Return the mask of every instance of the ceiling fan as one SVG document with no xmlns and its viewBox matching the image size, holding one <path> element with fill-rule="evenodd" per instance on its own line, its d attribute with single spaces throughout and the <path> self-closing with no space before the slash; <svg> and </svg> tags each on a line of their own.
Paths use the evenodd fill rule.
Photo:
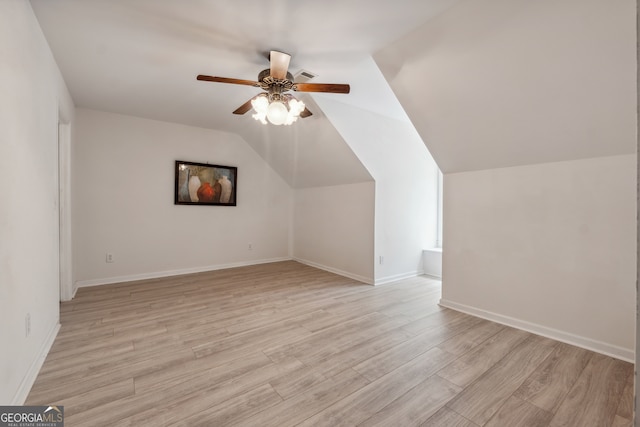
<svg viewBox="0 0 640 427">
<path fill-rule="evenodd" d="M 349 84 L 295 83 L 292 75 L 288 70 L 291 56 L 285 53 L 277 51 L 270 51 L 270 68 L 260 71 L 257 81 L 202 75 L 197 76 L 196 80 L 245 85 L 258 87 L 265 91 L 250 99 L 235 110 L 233 114 L 241 115 L 247 113 L 252 107 L 255 111 L 254 118 L 266 124 L 268 119 L 272 124 L 279 125 L 283 124 L 288 125 L 296 121 L 298 117 L 304 118 L 313 115 L 302 102 L 297 100 L 289 91 L 302 92 L 322 92 L 347 94 L 351 91 Z"/>
</svg>

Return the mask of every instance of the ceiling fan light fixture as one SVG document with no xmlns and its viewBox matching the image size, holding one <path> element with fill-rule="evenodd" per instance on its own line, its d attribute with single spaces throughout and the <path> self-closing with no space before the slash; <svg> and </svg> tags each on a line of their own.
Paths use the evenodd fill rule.
<svg viewBox="0 0 640 427">
<path fill-rule="evenodd" d="M 251 100 L 251 104 L 255 112 L 256 113 L 251 116 L 255 119 L 266 125 L 267 123 L 266 118 L 269 105 L 269 102 L 266 96 L 259 96 Z"/>
<path fill-rule="evenodd" d="M 350 90 L 349 84 L 306 83 L 315 76 L 311 73 L 303 70 L 295 75 L 301 78 L 296 82 L 292 73 L 288 71 L 291 55 L 277 51 L 270 51 L 269 59 L 271 67 L 261 71 L 258 75 L 258 81 L 203 75 L 198 75 L 196 80 L 244 85 L 261 88 L 264 92 L 247 101 L 234 110 L 232 114 L 241 115 L 247 113 L 252 107 L 255 112 L 252 117 L 265 125 L 269 122 L 275 125 L 292 125 L 299 117 L 306 118 L 311 116 L 312 112 L 307 109 L 303 102 L 299 101 L 286 92 L 290 91 L 299 92 L 316 92 L 349 94 Z"/>
<path fill-rule="evenodd" d="M 283 102 L 279 101 L 273 101 L 268 106 L 266 115 L 269 122 L 275 125 L 281 125 L 285 123 L 289 114 L 289 111 Z"/>
<path fill-rule="evenodd" d="M 306 108 L 304 103 L 293 98 L 291 98 L 288 102 L 289 111 L 286 119 L 284 125 L 290 125 L 296 121 L 299 117 L 302 112 Z"/>
<path fill-rule="evenodd" d="M 255 113 L 251 116 L 256 120 L 264 124 L 271 123 L 275 125 L 290 125 L 298 119 L 305 108 L 305 104 L 292 97 L 279 100 L 272 100 L 270 103 L 268 94 L 262 94 L 251 100 L 251 105 Z"/>
</svg>

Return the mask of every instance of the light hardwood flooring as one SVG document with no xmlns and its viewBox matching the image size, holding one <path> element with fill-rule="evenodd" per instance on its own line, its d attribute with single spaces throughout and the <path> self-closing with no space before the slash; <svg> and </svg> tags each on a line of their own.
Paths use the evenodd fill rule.
<svg viewBox="0 0 640 427">
<path fill-rule="evenodd" d="M 423 276 L 376 288 L 294 262 L 283 262 L 183 276 L 80 289 L 74 301 L 61 304 L 61 329 L 25 404 L 64 404 L 66 426 L 353 426 L 413 426 L 503 427 L 534 426 L 620 427 L 632 425 L 633 365 L 618 360 L 437 306 L 441 284 Z"/>
</svg>

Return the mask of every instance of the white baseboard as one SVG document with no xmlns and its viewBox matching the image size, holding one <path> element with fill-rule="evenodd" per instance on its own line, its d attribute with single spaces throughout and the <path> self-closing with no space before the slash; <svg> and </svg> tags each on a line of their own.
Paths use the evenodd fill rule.
<svg viewBox="0 0 640 427">
<path fill-rule="evenodd" d="M 294 257 L 293 260 L 309 266 L 323 270 L 346 277 L 368 284 L 373 284 L 373 280 L 370 278 L 352 273 L 331 267 L 320 264 L 315 262 L 303 259 Z"/>
<path fill-rule="evenodd" d="M 422 254 L 424 272 L 431 277 L 436 277 L 440 279 L 442 278 L 442 259 L 443 253 L 442 248 L 435 247 L 423 250 L 423 256 Z"/>
<path fill-rule="evenodd" d="M 508 326 L 527 331 L 532 333 L 599 353 L 632 363 L 635 363 L 635 351 L 604 342 L 599 341 L 529 322 L 466 305 L 443 299 L 441 299 L 439 305 L 448 308 Z"/>
<path fill-rule="evenodd" d="M 76 281 L 76 288 L 87 287 L 134 281 L 160 278 L 212 271 L 224 269 L 248 266 L 262 264 L 285 261 L 290 261 L 291 257 L 281 257 L 268 259 L 247 261 L 232 263 L 183 269 L 146 273 L 97 279 Z"/>
<path fill-rule="evenodd" d="M 61 327 L 60 323 L 56 323 L 50 331 L 33 361 L 14 396 L 11 405 L 23 405 L 27 398 L 31 389 L 50 350 Z"/>
<path fill-rule="evenodd" d="M 390 283 L 401 280 L 418 276 L 424 273 L 421 271 L 412 271 L 414 272 L 409 272 L 378 278 L 375 281 L 375 285 L 381 285 Z"/>
</svg>

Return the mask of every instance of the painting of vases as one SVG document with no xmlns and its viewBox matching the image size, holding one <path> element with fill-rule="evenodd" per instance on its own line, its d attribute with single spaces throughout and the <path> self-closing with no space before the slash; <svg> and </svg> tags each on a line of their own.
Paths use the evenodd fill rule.
<svg viewBox="0 0 640 427">
<path fill-rule="evenodd" d="M 236 206 L 237 182 L 237 167 L 182 161 L 175 161 L 175 204 Z"/>
</svg>

